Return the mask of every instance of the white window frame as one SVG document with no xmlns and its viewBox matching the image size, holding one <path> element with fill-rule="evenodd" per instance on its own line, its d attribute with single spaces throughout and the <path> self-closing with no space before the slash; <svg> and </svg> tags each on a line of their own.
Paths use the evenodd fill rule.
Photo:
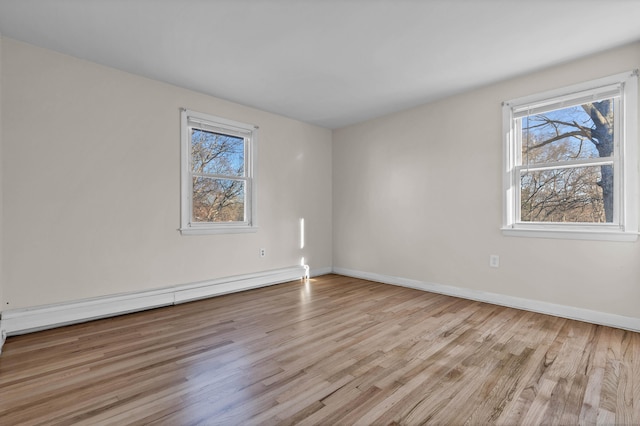
<svg viewBox="0 0 640 426">
<path fill-rule="evenodd" d="M 620 241 L 636 241 L 638 236 L 638 70 L 631 71 L 567 87 L 519 98 L 503 103 L 503 133 L 504 137 L 503 156 L 503 235 L 509 236 Z M 616 126 L 614 130 L 614 139 L 615 149 L 612 163 L 614 167 L 614 223 L 557 223 L 525 222 L 520 220 L 520 171 L 523 166 L 521 158 L 521 131 L 518 127 L 519 117 L 578 104 L 589 100 L 584 97 L 591 97 L 618 90 L 619 96 L 619 108 L 616 112 Z M 584 164 L 601 165 L 599 159 L 585 160 Z"/>
<path fill-rule="evenodd" d="M 182 235 L 215 234 L 257 232 L 257 198 L 256 167 L 258 127 L 254 125 L 244 123 L 186 109 L 181 109 L 181 224 L 180 231 Z M 243 137 L 245 142 L 245 176 L 241 178 L 245 183 L 245 222 L 192 222 L 192 214 L 193 178 L 191 166 L 191 131 L 193 127 L 208 130 L 214 129 L 222 133 L 237 137 Z"/>
</svg>

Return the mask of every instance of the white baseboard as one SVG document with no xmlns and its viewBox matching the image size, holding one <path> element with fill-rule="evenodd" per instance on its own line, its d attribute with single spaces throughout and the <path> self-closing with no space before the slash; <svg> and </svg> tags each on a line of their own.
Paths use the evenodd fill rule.
<svg viewBox="0 0 640 426">
<path fill-rule="evenodd" d="M 254 273 L 147 291 L 113 295 L 49 305 L 3 311 L 0 326 L 0 336 L 8 336 L 28 333 L 71 324 L 159 307 L 166 306 L 219 295 L 300 279 L 304 276 L 305 270 L 301 265 L 292 267 Z M 2 347 L 0 339 L 0 352 Z"/>
<path fill-rule="evenodd" d="M 310 270 L 310 277 L 315 277 L 323 275 L 330 274 L 334 271 L 332 267 L 325 267 L 323 268 L 314 268 Z"/>
<path fill-rule="evenodd" d="M 306 272 L 304 266 L 293 266 L 293 267 L 225 278 L 180 286 L 175 287 L 175 298 L 174 303 L 176 304 L 219 295 L 266 286 L 291 281 L 302 278 Z"/>
<path fill-rule="evenodd" d="M 305 268 L 300 266 L 235 276 L 154 290 L 129 293 L 28 308 L 3 311 L 0 321 L 0 352 L 7 336 L 23 334 L 66 325 L 195 300 L 295 280 L 304 276 Z M 640 318 L 630 317 L 494 293 L 438 284 L 403 278 L 336 267 L 311 269 L 310 276 L 314 277 L 331 273 L 411 288 L 535 312 L 634 331 L 640 332 Z"/>
<path fill-rule="evenodd" d="M 2 320 L 0 320 L 0 355 L 2 352 L 2 348 L 6 340 L 7 335 L 5 330 L 2 327 Z"/>
<path fill-rule="evenodd" d="M 430 292 L 473 300 L 550 315 L 602 325 L 638 332 L 640 332 L 640 318 L 630 317 L 569 306 L 499 294 L 445 285 L 438 284 L 403 278 L 353 270 L 345 268 L 335 267 L 332 271 L 336 274 L 422 290 Z"/>
</svg>

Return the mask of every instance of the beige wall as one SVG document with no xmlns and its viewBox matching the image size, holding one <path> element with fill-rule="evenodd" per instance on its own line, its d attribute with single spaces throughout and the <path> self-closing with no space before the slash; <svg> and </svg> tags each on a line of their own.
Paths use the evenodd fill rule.
<svg viewBox="0 0 640 426">
<path fill-rule="evenodd" d="M 501 101 L 640 67 L 640 43 L 333 132 L 281 117 L 3 38 L 0 42 L 0 202 L 0 251 L 0 300 L 3 310 L 155 288 L 295 265 L 303 255 L 312 268 L 338 267 L 544 301 L 640 318 L 640 243 L 530 239 L 502 236 L 499 230 L 502 214 L 502 176 Z M 259 125 L 259 233 L 184 237 L 179 234 L 179 107 Z M 298 249 L 298 218 L 304 217 L 307 225 L 306 249 Z M 488 268 L 488 254 L 500 254 L 501 268 Z M 268 249 L 265 259 L 258 256 L 260 246 Z"/>
<path fill-rule="evenodd" d="M 281 117 L 4 38 L 2 44 L 2 194 L 4 201 L 4 240 L 3 309 L 10 309 L 169 286 L 297 265 L 303 255 L 312 269 L 331 267 L 331 173 L 331 131 Z M 257 233 L 198 236 L 180 236 L 180 112 L 182 107 L 260 126 L 258 157 L 258 219 L 260 228 Z M 299 219 L 305 217 L 307 248 L 299 249 Z M 261 246 L 268 250 L 265 258 L 258 257 Z"/>
<path fill-rule="evenodd" d="M 502 216 L 502 173 L 501 101 L 621 72 L 640 67 L 640 43 L 625 47 L 446 99 L 393 115 L 334 131 L 333 160 L 333 263 L 336 267 L 536 300 L 632 317 L 640 318 L 640 243 L 538 239 L 503 236 L 500 231 Z M 500 254 L 500 267 L 495 269 L 488 266 L 489 254 Z"/>
</svg>

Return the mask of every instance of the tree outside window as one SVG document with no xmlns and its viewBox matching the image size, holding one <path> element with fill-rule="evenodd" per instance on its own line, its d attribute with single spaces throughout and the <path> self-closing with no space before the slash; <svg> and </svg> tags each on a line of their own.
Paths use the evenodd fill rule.
<svg viewBox="0 0 640 426">
<path fill-rule="evenodd" d="M 613 171 L 614 141 L 614 98 L 602 100 L 523 117 L 520 126 L 522 130 L 521 137 L 522 163 L 535 167 L 521 169 L 520 184 L 520 220 L 530 222 L 556 222 L 613 223 L 614 205 L 614 175 Z M 601 159 L 603 164 L 592 166 L 581 160 Z"/>
</svg>

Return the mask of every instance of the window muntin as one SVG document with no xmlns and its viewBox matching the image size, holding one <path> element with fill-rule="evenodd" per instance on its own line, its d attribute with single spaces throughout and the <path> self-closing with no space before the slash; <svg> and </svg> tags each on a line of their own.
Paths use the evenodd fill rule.
<svg viewBox="0 0 640 426">
<path fill-rule="evenodd" d="M 257 127 L 196 112 L 185 110 L 182 113 L 182 223 L 181 232 L 186 233 L 210 233 L 243 232 L 255 230 L 255 200 L 254 161 Z"/>
<path fill-rule="evenodd" d="M 504 103 L 503 116 L 505 131 L 505 204 L 503 231 L 508 235 L 589 238 L 595 233 L 600 235 L 595 239 L 609 239 L 605 234 L 616 236 L 625 233 L 637 239 L 637 72 L 618 75 L 550 92 L 518 99 Z"/>
</svg>

